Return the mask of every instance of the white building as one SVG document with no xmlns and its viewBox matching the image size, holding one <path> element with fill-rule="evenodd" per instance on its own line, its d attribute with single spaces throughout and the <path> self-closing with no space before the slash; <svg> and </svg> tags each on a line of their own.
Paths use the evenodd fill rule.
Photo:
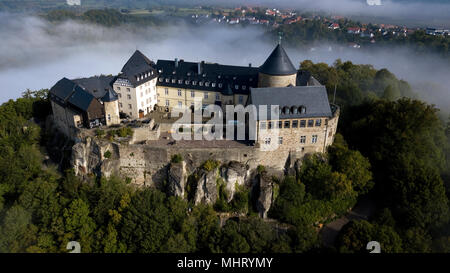
<svg viewBox="0 0 450 273">
<path fill-rule="evenodd" d="M 122 69 L 116 80 L 113 84 L 114 91 L 119 95 L 119 111 L 126 114 L 133 118 L 141 118 L 152 110 L 157 102 L 157 94 L 156 90 L 157 74 L 154 63 L 138 50 L 137 50 L 127 62 Z"/>
</svg>

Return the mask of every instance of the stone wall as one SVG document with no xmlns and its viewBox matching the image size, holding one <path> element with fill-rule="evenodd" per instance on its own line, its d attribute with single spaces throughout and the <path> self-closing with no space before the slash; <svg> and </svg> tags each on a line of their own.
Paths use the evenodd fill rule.
<svg viewBox="0 0 450 273">
<path fill-rule="evenodd" d="M 266 87 L 286 87 L 290 85 L 295 86 L 296 86 L 296 84 L 297 74 L 287 75 L 278 76 L 263 74 L 265 73 L 259 73 L 258 82 L 258 86 L 259 88 Z"/>
</svg>

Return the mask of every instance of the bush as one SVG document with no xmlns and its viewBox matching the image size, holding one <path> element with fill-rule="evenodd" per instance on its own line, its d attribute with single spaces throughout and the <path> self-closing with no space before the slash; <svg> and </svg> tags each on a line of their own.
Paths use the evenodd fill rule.
<svg viewBox="0 0 450 273">
<path fill-rule="evenodd" d="M 266 171 L 264 166 L 262 165 L 258 165 L 257 170 L 258 173 L 262 173 Z"/>
<path fill-rule="evenodd" d="M 104 154 L 104 157 L 108 159 L 110 158 L 112 154 L 111 153 L 108 149 Z"/>
<path fill-rule="evenodd" d="M 181 155 L 180 154 L 176 154 L 172 156 L 171 161 L 173 163 L 180 163 L 183 159 Z"/>
<path fill-rule="evenodd" d="M 105 131 L 101 129 L 97 129 L 95 132 L 96 136 L 99 137 L 99 138 L 104 136 L 105 135 Z"/>
<path fill-rule="evenodd" d="M 219 168 L 220 162 L 218 161 L 209 159 L 203 163 L 202 168 L 203 169 L 207 171 L 212 171 L 212 170 L 217 168 L 218 166 Z"/>
</svg>

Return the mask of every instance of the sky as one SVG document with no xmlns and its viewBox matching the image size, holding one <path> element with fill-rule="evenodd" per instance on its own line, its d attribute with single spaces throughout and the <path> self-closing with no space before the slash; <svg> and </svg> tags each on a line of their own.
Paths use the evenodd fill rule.
<svg viewBox="0 0 450 273">
<path fill-rule="evenodd" d="M 50 87 L 63 77 L 74 78 L 105 74 L 117 74 L 136 48 L 153 60 L 178 58 L 188 61 L 204 61 L 247 66 L 250 62 L 254 66 L 260 66 L 275 47 L 276 41 L 271 42 L 264 34 L 264 30 L 256 27 L 232 28 L 216 26 L 206 26 L 195 28 L 190 28 L 184 25 L 176 25 L 160 28 L 145 28 L 131 29 L 126 27 L 108 28 L 72 22 L 54 25 L 33 16 L 15 16 L 7 14 L 0 14 L 0 80 L 3 84 L 0 90 L 0 103 L 19 97 L 28 88 L 32 90 Z M 422 88 L 421 95 L 431 103 L 450 108 L 450 90 L 447 83 L 450 72 L 450 63 L 432 55 L 417 56 L 407 48 L 394 50 L 389 48 L 369 51 L 354 49 L 328 44 L 317 46 L 315 51 L 285 48 L 295 66 L 305 59 L 332 64 L 336 59 L 349 60 L 358 64 L 372 64 L 376 69 L 387 68 L 399 77 Z"/>
</svg>

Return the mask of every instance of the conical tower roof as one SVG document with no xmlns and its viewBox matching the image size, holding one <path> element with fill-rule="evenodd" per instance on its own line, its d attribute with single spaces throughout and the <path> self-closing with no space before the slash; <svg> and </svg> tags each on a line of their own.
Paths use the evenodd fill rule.
<svg viewBox="0 0 450 273">
<path fill-rule="evenodd" d="M 293 65 L 283 47 L 279 43 L 264 63 L 259 69 L 259 72 L 270 75 L 290 75 L 298 73 Z"/>
</svg>

